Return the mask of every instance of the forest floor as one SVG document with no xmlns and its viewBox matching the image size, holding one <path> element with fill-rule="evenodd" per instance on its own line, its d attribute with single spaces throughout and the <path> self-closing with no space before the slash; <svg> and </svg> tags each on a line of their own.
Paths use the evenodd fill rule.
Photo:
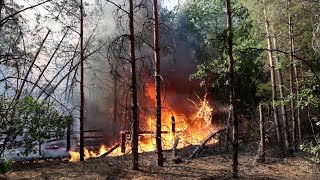
<svg viewBox="0 0 320 180">
<path fill-rule="evenodd" d="M 185 160 L 177 165 L 171 161 L 171 152 L 163 152 L 166 160 L 163 168 L 156 166 L 156 154 L 153 152 L 140 154 L 140 171 L 135 171 L 131 170 L 131 156 L 127 155 L 118 157 L 111 157 L 91 159 L 81 163 L 70 163 L 66 160 L 56 160 L 40 162 L 26 163 L 16 163 L 13 167 L 12 171 L 0 176 L 0 179 L 133 179 L 137 180 L 168 179 L 231 179 L 231 154 L 209 153 L 201 153 L 201 155 L 191 160 Z M 267 158 L 267 162 L 263 164 L 253 164 L 254 160 L 254 155 L 247 153 L 240 153 L 239 166 L 240 179 L 301 179 L 305 180 L 320 179 L 320 167 L 299 155 L 283 159 L 273 158 Z"/>
</svg>

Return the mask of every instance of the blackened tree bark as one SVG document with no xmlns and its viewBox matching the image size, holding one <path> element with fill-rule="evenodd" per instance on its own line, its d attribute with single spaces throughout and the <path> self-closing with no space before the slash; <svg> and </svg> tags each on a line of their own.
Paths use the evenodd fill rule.
<svg viewBox="0 0 320 180">
<path fill-rule="evenodd" d="M 113 121 L 114 129 L 113 127 L 114 133 L 114 135 L 117 136 L 118 132 L 117 134 L 116 130 L 115 126 L 116 128 L 118 123 L 117 120 L 118 122 L 117 116 L 118 118 L 118 63 L 116 59 L 115 61 L 115 69 L 113 71 L 113 77 L 114 85 L 113 89 L 114 97 L 113 101 L 114 105 L 113 114 L 113 119 L 114 123 Z"/>
<path fill-rule="evenodd" d="M 158 13 L 158 1 L 154 0 L 153 8 L 154 28 L 154 48 L 155 68 L 155 78 L 156 98 L 156 143 L 158 159 L 157 165 L 162 167 L 163 165 L 163 155 L 162 151 L 161 132 L 161 126 L 162 128 L 161 121 L 161 92 L 160 85 L 161 81 L 160 76 L 160 57 L 159 36 L 159 29 L 158 24 L 159 26 Z"/>
<path fill-rule="evenodd" d="M 231 115 L 233 122 L 233 143 L 232 141 L 233 149 L 233 157 L 232 174 L 233 178 L 238 178 L 238 128 L 237 111 L 236 107 L 235 94 L 235 86 L 234 81 L 235 77 L 234 73 L 234 69 L 233 48 L 233 40 L 232 19 L 232 13 L 231 4 L 230 0 L 226 0 L 227 12 L 227 54 L 229 62 L 229 79 L 230 97 L 231 111 Z"/>
<path fill-rule="evenodd" d="M 264 5 L 264 10 L 265 26 L 267 37 L 268 53 L 270 72 L 270 76 L 272 88 L 272 101 L 273 115 L 275 126 L 276 124 L 277 139 L 279 143 L 281 153 L 282 152 L 284 152 L 284 147 L 283 143 L 282 130 L 281 124 L 279 120 L 278 114 L 278 110 L 276 106 L 276 99 L 277 101 L 276 93 L 276 89 L 275 72 L 275 68 L 274 64 L 273 53 L 272 42 L 270 34 L 270 22 L 269 22 L 266 8 L 265 1 L 263 1 Z"/>
<path fill-rule="evenodd" d="M 138 117 L 137 96 L 136 68 L 135 47 L 134 23 L 134 13 L 133 0 L 129 0 L 129 4 L 130 8 L 129 13 L 129 20 L 130 40 L 130 48 L 131 68 L 131 76 L 132 104 L 132 144 L 133 164 L 133 170 L 137 170 L 139 169 L 138 156 L 138 130 L 139 124 Z"/>
<path fill-rule="evenodd" d="M 84 12 L 83 7 L 83 0 L 80 0 L 80 161 L 84 161 L 84 126 L 83 128 L 84 124 L 84 47 L 83 25 Z"/>
</svg>

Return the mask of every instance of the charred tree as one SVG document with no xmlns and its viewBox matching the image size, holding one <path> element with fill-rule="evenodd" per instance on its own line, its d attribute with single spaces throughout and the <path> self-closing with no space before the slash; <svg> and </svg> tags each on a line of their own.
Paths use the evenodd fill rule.
<svg viewBox="0 0 320 180">
<path fill-rule="evenodd" d="M 231 4 L 230 0 L 226 0 L 227 12 L 227 54 L 229 62 L 229 84 L 231 111 L 231 115 L 233 124 L 233 140 L 232 144 L 233 148 L 233 157 L 232 174 L 233 178 L 238 178 L 238 128 L 238 124 L 237 113 L 235 95 L 235 82 L 234 84 L 235 78 L 234 68 L 233 49 L 233 40 L 232 19 L 232 13 Z"/>
<path fill-rule="evenodd" d="M 113 102 L 114 106 L 113 111 L 113 119 L 114 123 L 113 121 L 114 129 L 113 127 L 114 133 L 114 135 L 118 135 L 117 134 L 115 126 L 116 128 L 118 123 L 117 121 L 118 121 L 117 117 L 118 119 L 118 63 L 119 62 L 115 61 L 115 68 L 113 72 L 113 84 L 114 82 L 113 89 L 114 97 Z"/>
<path fill-rule="evenodd" d="M 139 169 L 138 156 L 138 131 L 139 123 L 138 118 L 137 89 L 136 67 L 135 46 L 134 22 L 134 13 L 133 0 L 129 0 L 129 9 L 130 7 L 129 14 L 129 20 L 130 40 L 130 50 L 131 70 L 131 81 L 132 101 L 132 145 L 133 165 L 133 170 L 137 170 Z"/>
<path fill-rule="evenodd" d="M 275 126 L 276 124 L 277 139 L 279 143 L 280 147 L 280 151 L 283 152 L 284 150 L 283 140 L 282 133 L 282 129 L 281 124 L 279 120 L 278 114 L 278 110 L 276 106 L 276 88 L 275 73 L 275 69 L 273 55 L 273 50 L 271 41 L 270 30 L 270 23 L 268 19 L 267 12 L 266 8 L 265 1 L 263 1 L 264 5 L 264 9 L 265 27 L 267 36 L 268 54 L 270 71 L 270 75 L 272 90 L 272 101 L 273 115 Z"/>
<path fill-rule="evenodd" d="M 84 161 L 84 119 L 84 47 L 83 25 L 84 16 L 83 7 L 83 0 L 81 0 L 80 3 L 80 161 Z"/>
<path fill-rule="evenodd" d="M 230 124 L 231 118 L 230 119 L 231 115 L 231 107 L 230 105 L 229 114 L 227 120 L 227 131 L 225 135 L 225 146 L 226 144 L 225 149 L 226 150 L 224 151 L 229 152 L 229 143 L 231 138 L 230 136 L 231 132 L 230 134 L 231 130 L 231 124 L 230 126 L 231 122 Z"/>
<path fill-rule="evenodd" d="M 163 155 L 162 151 L 161 132 L 161 126 L 162 128 L 161 119 L 161 89 L 160 85 L 161 81 L 160 76 L 160 57 L 159 36 L 159 30 L 158 9 L 158 1 L 154 0 L 153 7 L 154 28 L 154 48 L 155 68 L 155 78 L 156 98 L 156 143 L 158 159 L 157 163 L 159 167 L 160 166 L 163 167 Z"/>
</svg>

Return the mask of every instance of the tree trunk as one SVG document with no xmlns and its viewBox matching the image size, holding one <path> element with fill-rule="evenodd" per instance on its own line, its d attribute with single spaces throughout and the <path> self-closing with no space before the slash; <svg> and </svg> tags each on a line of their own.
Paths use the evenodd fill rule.
<svg viewBox="0 0 320 180">
<path fill-rule="evenodd" d="M 229 143 L 231 138 L 230 136 L 231 132 L 230 134 L 231 130 L 231 124 L 230 126 L 231 122 L 230 124 L 231 118 L 230 119 L 231 115 L 231 105 L 229 111 L 229 112 L 227 120 L 227 129 L 225 137 L 225 146 L 226 144 L 225 149 L 226 150 L 224 151 L 229 152 Z"/>
<path fill-rule="evenodd" d="M 296 140 L 294 142 L 294 147 L 295 147 L 297 151 L 299 147 L 298 146 L 302 139 L 301 136 L 301 120 L 300 113 L 301 115 L 300 107 L 296 107 L 297 109 L 296 116 L 297 114 L 297 119 L 296 124 L 297 122 L 295 133 Z M 298 66 L 294 65 L 294 71 L 296 79 L 296 101 L 297 99 L 296 103 L 298 104 L 298 102 L 297 102 L 299 98 L 300 91 L 299 76 L 298 72 L 297 67 Z M 299 143 L 296 142 L 298 141 Z"/>
<path fill-rule="evenodd" d="M 118 123 L 117 120 L 118 122 L 117 116 L 118 118 L 118 65 L 117 61 L 115 61 L 116 65 L 115 63 L 115 68 L 113 72 L 114 73 L 113 75 L 114 87 L 113 91 L 114 95 L 113 104 L 114 104 L 113 111 L 113 122 L 114 120 L 113 125 L 114 125 L 113 132 L 114 130 L 114 135 L 118 137 L 118 134 L 116 130 L 117 130 L 116 128 Z"/>
<path fill-rule="evenodd" d="M 42 41 L 40 46 L 36 53 L 36 54 L 25 76 L 19 89 L 15 98 L 15 99 L 19 100 L 21 96 L 24 86 L 29 76 L 36 61 L 40 53 L 42 48 L 43 48 L 45 42 L 48 37 L 49 33 L 50 35 L 51 30 L 48 30 L 48 31 L 45 37 Z"/>
<path fill-rule="evenodd" d="M 130 7 L 129 14 L 129 19 L 130 39 L 130 47 L 131 67 L 131 76 L 132 99 L 132 144 L 133 164 L 133 170 L 137 170 L 139 169 L 138 158 L 138 129 L 139 125 L 138 121 L 138 117 L 137 96 L 136 68 L 135 49 L 135 44 L 134 23 L 134 13 L 133 0 L 129 0 Z"/>
<path fill-rule="evenodd" d="M 298 120 L 298 134 L 299 142 L 303 141 L 302 140 L 301 125 L 301 119 L 300 114 L 302 113 L 306 114 L 305 113 L 306 110 L 305 110 L 298 108 L 297 116 Z M 302 83 L 300 84 L 301 83 L 297 83 L 297 84 L 299 87 L 297 87 L 297 91 L 299 91 L 299 92 L 296 93 L 299 94 L 300 91 L 300 86 L 304 86 L 304 82 L 305 82 L 303 75 L 303 65 L 302 61 L 299 62 L 300 74 Z M 299 77 L 298 72 L 298 70 L 296 74 L 297 76 L 297 81 Z"/>
<path fill-rule="evenodd" d="M 259 108 L 259 118 L 260 122 L 259 120 L 260 128 L 260 142 L 258 150 L 258 154 L 256 160 L 258 162 L 265 162 L 265 135 L 264 120 L 262 108 L 262 106 L 260 103 Z"/>
<path fill-rule="evenodd" d="M 2 10 L 4 6 L 4 0 L 0 0 L 0 21 L 2 18 Z M 0 26 L 0 31 L 1 29 L 1 24 Z"/>
<path fill-rule="evenodd" d="M 231 111 L 231 115 L 233 122 L 233 143 L 232 141 L 233 147 L 233 157 L 232 174 L 233 178 L 238 178 L 238 128 L 237 111 L 235 101 L 235 97 L 234 70 L 233 47 L 233 40 L 232 19 L 232 13 L 231 4 L 230 0 L 226 0 L 227 12 L 227 27 L 228 31 L 227 36 L 227 54 L 229 62 L 229 84 Z"/>
<path fill-rule="evenodd" d="M 84 124 L 84 49 L 83 47 L 84 43 L 83 25 L 84 15 L 83 4 L 83 0 L 81 0 L 80 3 L 80 161 L 84 161 L 84 126 L 83 128 Z"/>
<path fill-rule="evenodd" d="M 158 159 L 157 165 L 163 167 L 163 155 L 162 151 L 161 132 L 161 126 L 162 128 L 161 121 L 161 92 L 160 85 L 161 81 L 160 76 L 160 57 L 159 36 L 159 30 L 158 23 L 159 25 L 158 16 L 158 1 L 154 0 L 153 7 L 154 28 L 154 48 L 155 68 L 155 78 L 156 98 L 156 143 Z"/>
<path fill-rule="evenodd" d="M 67 133 L 66 131 L 67 135 L 66 140 L 67 141 L 66 146 L 66 150 L 67 152 L 70 151 L 71 145 L 71 123 L 68 123 L 67 128 Z"/>
<path fill-rule="evenodd" d="M 70 28 L 68 28 L 60 41 L 52 54 L 49 60 L 41 72 L 39 76 L 38 76 L 36 81 L 32 87 L 29 93 L 30 97 L 31 96 L 34 90 L 38 84 L 41 79 L 41 78 L 50 64 L 53 59 L 55 55 L 59 49 L 61 45 L 61 44 L 65 38 L 68 33 L 69 29 Z"/>
<path fill-rule="evenodd" d="M 283 122 L 287 122 L 287 116 L 286 107 L 284 101 L 284 86 L 282 73 L 280 68 L 278 68 L 276 72 L 277 72 L 277 76 L 279 85 L 279 93 L 281 104 L 280 102 L 281 114 L 282 120 Z M 280 145 L 280 151 L 281 151 L 280 155 L 283 157 L 285 156 L 286 152 L 284 148 L 284 142 L 282 138 L 282 133 L 280 130 L 281 136 L 281 141 L 279 141 Z M 277 45 L 276 36 L 274 32 L 273 26 L 270 27 L 272 27 L 273 35 L 273 46 L 276 50 L 277 49 Z M 274 54 L 274 58 L 277 65 L 279 65 L 279 59 L 276 51 Z M 281 131 L 281 126 L 280 129 Z"/>
<path fill-rule="evenodd" d="M 270 27 L 270 23 L 268 20 L 267 12 L 266 8 L 265 1 L 263 1 L 264 5 L 264 11 L 265 25 L 267 37 L 268 51 L 269 63 L 270 71 L 270 75 L 272 90 L 272 100 L 273 116 L 276 127 L 277 135 L 277 139 L 280 145 L 280 149 L 282 153 L 284 149 L 283 145 L 282 130 L 278 115 L 278 110 L 276 106 L 276 87 L 275 74 L 275 70 L 273 56 L 273 51 L 272 47 L 271 38 L 269 31 Z"/>
<path fill-rule="evenodd" d="M 297 73 L 297 68 L 294 61 L 295 54 L 294 43 L 293 24 L 293 22 L 290 10 L 291 8 L 291 0 L 288 0 L 288 14 L 289 28 L 289 36 L 290 42 L 289 40 L 290 50 L 290 86 L 291 102 L 290 100 L 291 105 L 291 109 L 292 127 L 292 146 L 292 150 L 296 150 L 297 148 L 297 138 L 298 122 L 300 119 L 299 115 L 300 113 L 299 109 L 296 110 L 296 97 L 299 93 L 299 87 Z M 294 88 L 294 81 L 295 79 L 296 87 L 296 93 L 295 95 Z"/>
</svg>

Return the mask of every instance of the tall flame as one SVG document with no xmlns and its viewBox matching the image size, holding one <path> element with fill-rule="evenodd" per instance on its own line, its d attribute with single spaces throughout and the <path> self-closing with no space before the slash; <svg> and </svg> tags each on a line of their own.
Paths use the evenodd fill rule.
<svg viewBox="0 0 320 180">
<path fill-rule="evenodd" d="M 176 137 L 180 138 L 179 139 L 179 143 L 177 148 L 181 148 L 185 147 L 189 145 L 194 145 L 198 144 L 208 136 L 214 129 L 212 125 L 212 114 L 214 110 L 210 105 L 207 99 L 207 94 L 205 94 L 203 99 L 198 103 L 194 103 L 196 107 L 196 111 L 193 113 L 188 115 L 186 114 L 178 114 L 174 107 L 170 106 L 170 104 L 166 102 L 163 97 L 162 105 L 162 141 L 163 149 L 168 150 L 172 148 Z M 142 125 L 140 129 L 150 132 L 145 134 L 140 134 L 139 139 L 139 152 L 145 152 L 154 151 L 156 146 L 155 137 L 156 126 L 156 122 L 155 118 L 150 115 L 145 117 L 141 117 L 140 120 Z M 91 157 L 98 157 L 107 151 L 109 149 L 104 145 L 102 145 L 97 153 L 89 150 L 85 148 L 85 155 L 84 159 L 87 159 Z M 151 99 L 150 103 L 154 103 L 151 106 L 155 104 L 155 88 L 152 86 L 148 86 L 145 95 Z M 70 161 L 73 162 L 79 161 L 80 156 L 78 152 L 70 152 L 71 157 Z M 114 156 L 121 155 L 120 147 L 116 148 L 109 156 Z M 173 133 L 172 124 L 172 120 L 173 116 L 175 120 L 175 133 Z M 131 152 L 128 147 L 126 153 Z M 130 146 L 130 142 L 127 142 L 127 146 L 131 147 Z M 212 143 L 218 142 L 215 139 Z"/>
</svg>

